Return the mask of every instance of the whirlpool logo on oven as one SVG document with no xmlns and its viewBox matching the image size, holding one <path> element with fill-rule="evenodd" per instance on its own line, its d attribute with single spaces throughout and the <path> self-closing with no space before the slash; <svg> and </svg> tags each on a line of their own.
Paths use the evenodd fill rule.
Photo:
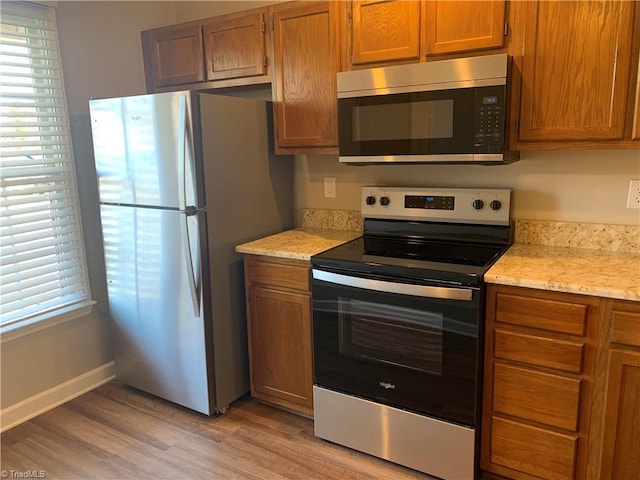
<svg viewBox="0 0 640 480">
<path fill-rule="evenodd" d="M 378 384 L 386 390 L 390 389 L 394 389 L 395 391 L 396 385 L 388 382 L 381 382 L 383 381 L 379 382 L 380 383 Z"/>
</svg>

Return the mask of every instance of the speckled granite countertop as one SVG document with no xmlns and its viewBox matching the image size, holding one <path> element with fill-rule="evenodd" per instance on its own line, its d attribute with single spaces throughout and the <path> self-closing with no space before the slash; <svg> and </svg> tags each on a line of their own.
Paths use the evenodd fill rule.
<svg viewBox="0 0 640 480">
<path fill-rule="evenodd" d="M 489 270 L 485 275 L 485 281 L 489 283 L 536 288 L 541 289 L 619 299 L 640 301 L 640 253 L 539 245 L 514 244 Z"/>
<path fill-rule="evenodd" d="M 361 232 L 356 231 L 334 230 L 310 228 L 297 228 L 236 246 L 236 252 L 247 254 L 263 255 L 293 259 L 310 260 L 311 256 L 317 254 L 361 236 Z"/>
</svg>

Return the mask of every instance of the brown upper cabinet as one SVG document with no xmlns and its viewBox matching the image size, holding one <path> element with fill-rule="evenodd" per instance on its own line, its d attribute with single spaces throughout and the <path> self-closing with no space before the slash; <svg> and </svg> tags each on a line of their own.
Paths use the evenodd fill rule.
<svg viewBox="0 0 640 480">
<path fill-rule="evenodd" d="M 351 65 L 359 65 L 400 60 L 419 61 L 421 49 L 420 33 L 423 29 L 422 23 L 424 6 L 422 2 L 412 1 L 399 1 L 374 0 L 370 1 L 353 1 L 350 14 L 352 43 L 351 50 Z"/>
<path fill-rule="evenodd" d="M 465 52 L 486 49 L 497 49 L 503 47 L 505 34 L 505 0 L 489 1 L 458 1 L 426 0 L 426 55 Z"/>
<path fill-rule="evenodd" d="M 638 148 L 640 141 L 640 9 L 637 2 L 601 0 L 460 1 L 444 0 L 396 1 L 369 0 L 363 1 L 284 2 L 269 6 L 142 32 L 143 52 L 148 93 L 179 89 L 203 89 L 258 84 L 272 84 L 276 152 L 294 154 L 337 154 L 336 72 L 392 64 L 429 61 L 463 55 L 506 52 L 513 58 L 509 123 L 510 143 L 516 150 L 615 148 Z"/>
<path fill-rule="evenodd" d="M 522 15 L 525 20 L 522 54 L 514 53 L 514 59 L 519 66 L 522 78 L 518 138 L 521 150 L 535 148 L 535 142 L 544 142 L 539 148 L 605 148 L 613 146 L 639 146 L 628 141 L 633 137 L 632 131 L 635 94 L 635 80 L 638 67 L 632 61 L 634 49 L 637 63 L 638 21 L 634 17 L 636 2 L 621 2 L 586 0 L 569 2 L 561 1 L 516 2 L 518 8 L 526 8 Z"/>
<path fill-rule="evenodd" d="M 343 32 L 347 49 L 344 53 L 343 62 L 345 68 L 362 68 L 376 64 L 425 61 L 429 55 L 446 54 L 454 54 L 486 49 L 501 49 L 504 43 L 505 17 L 505 0 L 487 1 L 450 1 L 438 0 L 404 1 L 371 0 L 367 1 L 355 1 L 345 5 L 348 22 Z"/>
<path fill-rule="evenodd" d="M 251 14 L 242 14 L 237 16 L 214 19 L 203 26 L 205 59 L 207 70 L 207 80 L 211 81 L 223 79 L 267 75 L 267 59 L 265 35 L 266 31 L 265 14 L 261 11 Z"/>
<path fill-rule="evenodd" d="M 273 39 L 274 57 L 274 123 L 276 134 L 276 153 L 337 153 L 337 93 L 336 78 L 340 63 L 340 56 L 338 36 L 338 2 L 288 2 L 273 6 L 274 35 Z"/>
<path fill-rule="evenodd" d="M 266 25 L 269 9 L 262 8 L 176 25 L 141 32 L 147 91 L 151 93 L 179 88 L 209 88 L 270 82 L 268 69 L 269 43 L 266 39 Z"/>
<path fill-rule="evenodd" d="M 154 92 L 157 88 L 199 82 L 204 82 L 203 46 L 202 37 L 202 28 L 197 25 L 183 26 L 177 25 L 175 26 L 145 31 L 141 34 L 146 80 L 147 92 Z"/>
<path fill-rule="evenodd" d="M 634 57 L 636 61 L 635 65 L 636 69 L 636 83 L 633 89 L 635 99 L 633 103 L 632 110 L 633 114 L 630 121 L 632 128 L 631 138 L 634 140 L 640 140 L 640 53 L 637 51 L 640 50 L 640 42 L 638 42 Z M 636 26 L 635 35 L 640 37 L 640 26 Z M 640 23 L 640 9 L 637 9 L 636 13 L 638 21 L 637 23 Z"/>
</svg>

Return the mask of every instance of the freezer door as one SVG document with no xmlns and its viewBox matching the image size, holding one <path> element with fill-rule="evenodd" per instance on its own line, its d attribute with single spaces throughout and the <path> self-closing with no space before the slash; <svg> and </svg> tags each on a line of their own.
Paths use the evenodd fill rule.
<svg viewBox="0 0 640 480">
<path fill-rule="evenodd" d="M 190 109 L 190 97 L 188 92 L 171 92 L 161 94 L 90 100 L 90 109 L 95 161 L 101 202 L 105 203 L 153 206 L 184 210 L 186 205 L 198 206 L 194 185 L 192 131 Z"/>
<path fill-rule="evenodd" d="M 208 381 L 208 366 L 213 361 L 209 340 L 212 336 L 210 319 L 203 318 L 198 266 L 198 224 L 204 213 L 189 216 L 177 211 L 119 206 L 102 205 L 101 210 L 110 313 L 114 329 L 114 352 L 117 377 L 125 383 L 205 414 L 211 414 L 209 396 L 214 394 L 213 383 Z"/>
</svg>

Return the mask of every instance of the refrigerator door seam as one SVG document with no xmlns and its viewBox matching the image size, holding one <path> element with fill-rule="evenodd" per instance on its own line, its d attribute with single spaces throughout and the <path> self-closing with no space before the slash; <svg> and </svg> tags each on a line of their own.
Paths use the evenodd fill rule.
<svg viewBox="0 0 640 480">
<path fill-rule="evenodd" d="M 186 98 L 184 94 L 181 94 L 179 98 L 180 103 L 178 121 L 178 137 L 177 148 L 178 170 L 179 206 L 181 211 L 186 210 L 186 175 L 185 171 L 186 153 L 186 148 L 187 144 L 186 139 L 186 129 L 187 115 Z"/>
</svg>

